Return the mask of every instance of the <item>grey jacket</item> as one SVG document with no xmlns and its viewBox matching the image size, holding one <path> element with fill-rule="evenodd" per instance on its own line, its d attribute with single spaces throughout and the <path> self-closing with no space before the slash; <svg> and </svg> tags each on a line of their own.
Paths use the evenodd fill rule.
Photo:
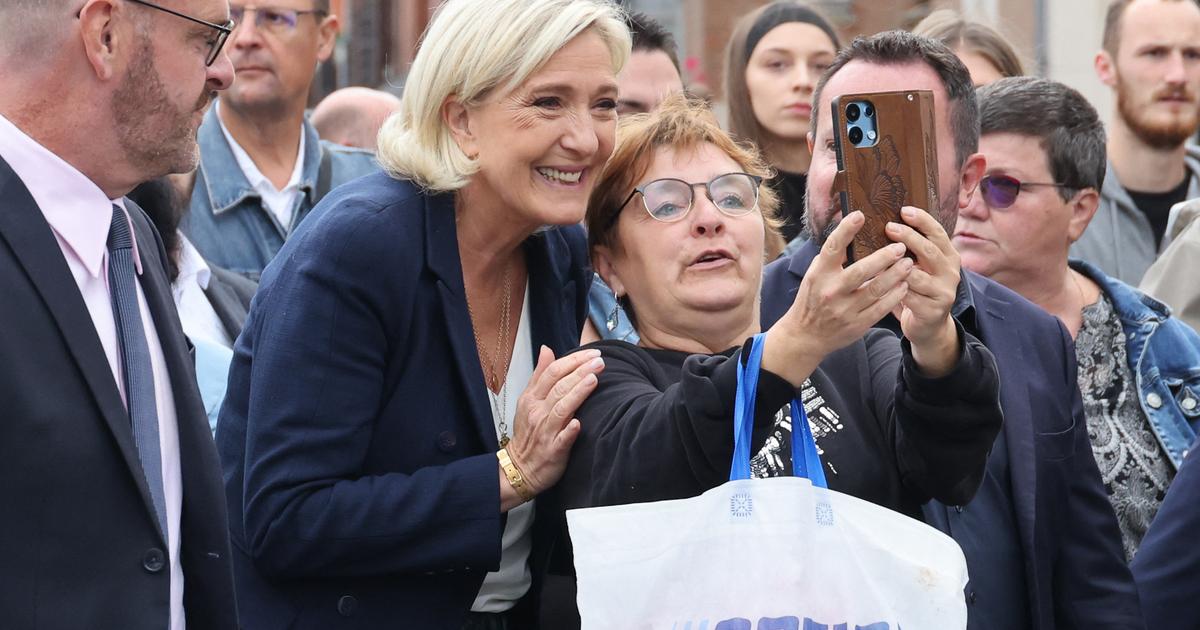
<svg viewBox="0 0 1200 630">
<path fill-rule="evenodd" d="M 1200 199 L 1194 199 L 1178 205 L 1172 209 L 1172 219 L 1169 225 L 1163 253 L 1145 274 L 1140 289 L 1169 305 L 1177 317 L 1194 328 L 1200 329 Z"/>
<path fill-rule="evenodd" d="M 1112 165 L 1109 161 L 1102 187 L 1099 206 L 1094 217 L 1082 236 L 1070 249 L 1070 257 L 1084 260 L 1098 267 L 1106 274 L 1134 286 L 1139 284 L 1144 274 L 1163 249 L 1157 248 L 1149 220 L 1136 206 L 1127 192 L 1118 180 Z M 1200 197 L 1200 147 L 1188 145 L 1185 160 L 1186 166 L 1191 175 L 1187 198 Z"/>
</svg>

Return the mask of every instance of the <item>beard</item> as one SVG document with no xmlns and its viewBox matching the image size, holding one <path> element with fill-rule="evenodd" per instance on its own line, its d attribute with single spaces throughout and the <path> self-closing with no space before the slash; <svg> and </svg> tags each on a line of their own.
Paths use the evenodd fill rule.
<svg viewBox="0 0 1200 630">
<path fill-rule="evenodd" d="M 819 246 L 823 247 L 839 223 L 842 215 L 839 202 L 834 201 L 818 216 L 825 217 L 826 224 L 820 226 L 816 220 L 811 201 L 812 195 L 806 191 L 805 200 L 805 213 L 803 219 L 804 227 Z M 956 183 L 950 194 L 941 196 L 940 206 L 934 216 L 942 226 L 947 235 L 953 235 L 958 215 L 958 198 L 960 190 L 960 185 Z"/>
<path fill-rule="evenodd" d="M 1134 88 L 1130 86 L 1118 75 L 1117 97 L 1118 111 L 1122 119 L 1131 131 L 1145 144 L 1155 149 L 1174 149 L 1179 147 L 1195 134 L 1200 126 L 1200 115 L 1196 101 L 1196 95 L 1191 93 L 1186 87 L 1166 88 L 1156 91 L 1147 101 L 1139 102 L 1134 95 Z M 1156 120 L 1144 110 L 1144 106 L 1166 96 L 1186 97 L 1192 106 L 1188 112 L 1165 120 Z"/>
<path fill-rule="evenodd" d="M 150 179 L 168 174 L 189 172 L 197 166 L 199 158 L 194 115 L 204 109 L 216 94 L 206 88 L 193 108 L 183 112 L 172 102 L 170 95 L 154 63 L 153 45 L 148 36 L 141 34 L 138 53 L 120 84 L 114 92 L 110 104 L 114 117 L 114 126 L 124 156 L 136 170 Z"/>
</svg>

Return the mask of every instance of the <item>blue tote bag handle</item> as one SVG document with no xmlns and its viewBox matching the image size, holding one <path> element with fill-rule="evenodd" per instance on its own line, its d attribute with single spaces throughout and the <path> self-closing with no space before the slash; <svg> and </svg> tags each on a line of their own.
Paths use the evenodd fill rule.
<svg viewBox="0 0 1200 630">
<path fill-rule="evenodd" d="M 749 354 L 745 362 L 738 362 L 734 420 L 734 452 L 730 476 L 730 480 L 750 479 L 750 444 L 753 428 L 755 397 L 761 365 L 765 333 L 760 333 L 753 337 Z M 790 406 L 792 425 L 791 438 L 793 470 L 793 476 L 809 478 L 815 487 L 827 488 L 826 480 L 804 407 L 798 399 L 793 398 Z"/>
</svg>

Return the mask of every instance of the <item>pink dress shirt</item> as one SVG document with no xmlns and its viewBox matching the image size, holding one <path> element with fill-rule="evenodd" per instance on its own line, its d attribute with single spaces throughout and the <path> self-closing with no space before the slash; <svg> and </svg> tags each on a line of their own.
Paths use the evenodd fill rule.
<svg viewBox="0 0 1200 630">
<path fill-rule="evenodd" d="M 108 282 L 108 255 L 106 243 L 114 204 L 124 210 L 123 199 L 109 200 L 101 189 L 74 167 L 36 142 L 0 114 L 0 155 L 22 181 L 43 213 L 52 230 L 87 307 L 122 399 L 125 395 L 119 345 Z M 168 552 L 171 572 L 171 630 L 184 630 L 183 577 L 179 556 L 180 547 L 179 530 L 182 496 L 177 419 L 171 383 L 160 341 L 142 289 L 138 282 L 137 295 L 154 375 L 167 521 Z M 138 274 L 143 273 L 135 236 L 134 257 Z"/>
</svg>

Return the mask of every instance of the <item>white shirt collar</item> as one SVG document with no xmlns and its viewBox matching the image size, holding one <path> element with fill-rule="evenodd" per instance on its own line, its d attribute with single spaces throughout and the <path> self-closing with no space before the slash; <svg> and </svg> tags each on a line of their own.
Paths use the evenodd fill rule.
<svg viewBox="0 0 1200 630">
<path fill-rule="evenodd" d="M 175 282 L 176 286 L 182 286 L 189 282 L 193 282 L 203 290 L 207 290 L 211 277 L 211 269 L 202 256 L 180 230 L 179 234 L 180 244 L 180 251 L 178 265 L 179 272 Z"/>
<path fill-rule="evenodd" d="M 303 175 L 304 158 L 306 141 L 303 124 L 300 129 L 300 140 L 294 168 L 290 178 L 286 185 L 281 189 L 277 189 L 274 185 L 260 170 L 249 155 L 234 138 L 224 124 L 219 115 L 220 99 L 212 105 L 217 108 L 216 117 L 220 127 L 234 155 L 236 162 L 251 185 L 258 191 L 279 192 L 298 189 Z"/>
<path fill-rule="evenodd" d="M 99 187 L 76 168 L 34 140 L 5 117 L 0 114 L 0 155 L 21 180 L 39 207 L 51 228 L 82 263 L 91 277 L 96 278 L 104 271 L 107 252 L 107 240 L 114 205 L 124 209 L 124 199 L 109 199 Z M 141 265 L 135 233 L 131 223 L 130 227 L 136 271 L 141 274 Z"/>
</svg>

